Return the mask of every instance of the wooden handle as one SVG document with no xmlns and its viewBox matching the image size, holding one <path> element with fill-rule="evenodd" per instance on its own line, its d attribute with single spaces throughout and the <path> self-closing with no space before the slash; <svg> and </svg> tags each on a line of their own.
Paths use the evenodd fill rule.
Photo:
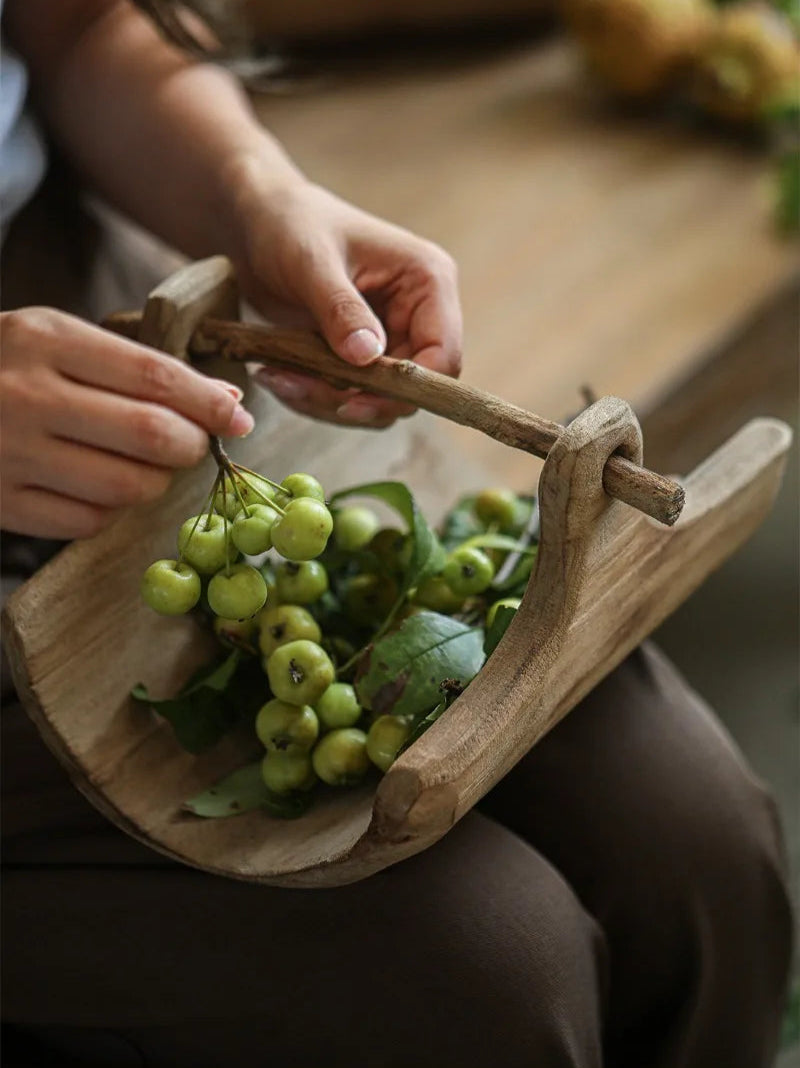
<svg viewBox="0 0 800 1068">
<path fill-rule="evenodd" d="M 545 459 L 553 445 L 565 429 L 561 424 L 545 419 L 497 397 L 409 361 L 382 357 L 365 367 L 351 365 L 338 358 L 319 335 L 302 331 L 290 331 L 214 318 L 204 318 L 192 335 L 188 348 L 193 357 L 216 354 L 230 360 L 261 363 L 317 376 L 340 388 L 359 387 L 377 395 L 409 403 L 454 422 L 476 429 L 499 442 Z M 620 455 L 612 455 L 603 470 L 603 486 L 608 495 L 622 501 L 666 525 L 674 525 L 684 505 L 684 490 L 678 483 L 631 462 Z M 106 319 L 104 327 L 137 338 L 141 316 L 137 313 L 122 313 Z"/>
</svg>

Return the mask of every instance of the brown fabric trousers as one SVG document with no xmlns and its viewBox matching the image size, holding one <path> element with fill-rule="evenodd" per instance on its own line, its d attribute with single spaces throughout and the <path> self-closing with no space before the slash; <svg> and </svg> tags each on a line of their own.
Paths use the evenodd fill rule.
<svg viewBox="0 0 800 1068">
<path fill-rule="evenodd" d="M 6 1064 L 162 1068 L 238 1068 L 264 1062 L 288 1068 L 439 1068 L 499 1065 L 514 1068 L 769 1068 L 774 1057 L 790 958 L 792 921 L 775 806 L 708 708 L 653 646 L 645 645 L 630 657 L 519 763 L 481 804 L 430 850 L 353 886 L 328 890 L 290 890 L 244 884 L 186 869 L 148 850 L 112 827 L 76 793 L 17 704 L 3 709 L 3 1015 L 7 1023 Z"/>
</svg>

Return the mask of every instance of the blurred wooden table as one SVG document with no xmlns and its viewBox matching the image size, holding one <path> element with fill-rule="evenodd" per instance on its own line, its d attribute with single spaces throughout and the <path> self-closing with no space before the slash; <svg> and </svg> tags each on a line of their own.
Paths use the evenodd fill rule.
<svg viewBox="0 0 800 1068">
<path fill-rule="evenodd" d="M 752 413 L 782 413 L 797 397 L 798 247 L 774 237 L 765 200 L 766 161 L 760 151 L 691 128 L 676 119 L 625 116 L 613 111 L 588 88 L 570 44 L 557 40 L 513 43 L 436 64 L 413 57 L 381 71 L 379 62 L 291 94 L 258 98 L 258 112 L 309 176 L 357 204 L 441 243 L 459 262 L 465 321 L 465 379 L 550 418 L 561 420 L 581 407 L 581 386 L 629 399 L 644 423 L 648 463 L 675 471 L 687 468 Z M 454 442 L 504 481 L 521 488 L 532 484 L 531 461 L 462 428 L 451 427 Z"/>
</svg>

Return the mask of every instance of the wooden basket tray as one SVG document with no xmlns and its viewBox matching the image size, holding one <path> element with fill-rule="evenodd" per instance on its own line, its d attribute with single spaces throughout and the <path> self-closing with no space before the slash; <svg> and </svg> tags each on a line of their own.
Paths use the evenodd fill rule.
<svg viewBox="0 0 800 1068">
<path fill-rule="evenodd" d="M 132 511 L 98 538 L 68 546 L 10 599 L 3 614 L 3 637 L 20 697 L 43 737 L 83 793 L 120 828 L 165 854 L 205 870 L 241 879 L 280 885 L 312 887 L 351 883 L 423 849 L 445 834 L 529 749 L 751 535 L 768 512 L 778 489 L 792 433 L 772 418 L 752 421 L 682 482 L 686 503 L 678 522 L 668 527 L 606 494 L 611 454 L 642 464 L 641 433 L 628 404 L 604 397 L 556 435 L 539 478 L 541 537 L 536 571 L 513 623 L 487 664 L 459 699 L 389 770 L 377 786 L 334 793 L 299 820 L 283 822 L 258 811 L 223 820 L 204 820 L 183 813 L 181 803 L 255 755 L 250 741 L 230 737 L 198 758 L 179 749 L 169 725 L 128 697 L 133 684 L 143 680 L 156 697 L 173 694 L 210 651 L 212 639 L 190 618 L 159 619 L 139 601 L 140 573 L 156 555 L 172 555 L 176 528 L 202 501 L 214 471 L 210 463 L 177 478 L 167 501 Z M 238 461 L 270 471 L 310 468 L 332 489 L 369 477 L 402 477 L 417 488 L 417 470 L 426 472 L 427 490 L 450 500 L 466 483 L 463 458 L 439 473 L 436 426 L 431 423 L 422 442 L 413 421 L 381 436 L 323 426 L 309 435 L 307 421 L 283 416 L 256 391 L 246 402 L 259 417 L 256 430 L 235 454 Z M 178 355 L 193 347 L 199 322 L 213 313 L 235 316 L 235 297 L 227 264 L 216 260 L 175 277 L 153 294 L 142 317 L 117 326 Z"/>
</svg>

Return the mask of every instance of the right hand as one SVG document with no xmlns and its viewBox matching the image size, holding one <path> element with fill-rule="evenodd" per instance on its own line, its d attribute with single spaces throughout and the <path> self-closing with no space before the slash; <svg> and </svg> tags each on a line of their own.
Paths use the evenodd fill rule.
<svg viewBox="0 0 800 1068">
<path fill-rule="evenodd" d="M 59 539 L 91 537 L 110 523 L 123 508 L 160 497 L 168 488 L 173 470 L 197 465 L 208 452 L 208 435 L 243 436 L 252 429 L 253 419 L 240 405 L 241 392 L 231 383 L 203 376 L 181 361 L 50 308 L 30 307 L 1 314 L 2 360 L 0 367 L 0 522 L 4 530 Z"/>
</svg>

